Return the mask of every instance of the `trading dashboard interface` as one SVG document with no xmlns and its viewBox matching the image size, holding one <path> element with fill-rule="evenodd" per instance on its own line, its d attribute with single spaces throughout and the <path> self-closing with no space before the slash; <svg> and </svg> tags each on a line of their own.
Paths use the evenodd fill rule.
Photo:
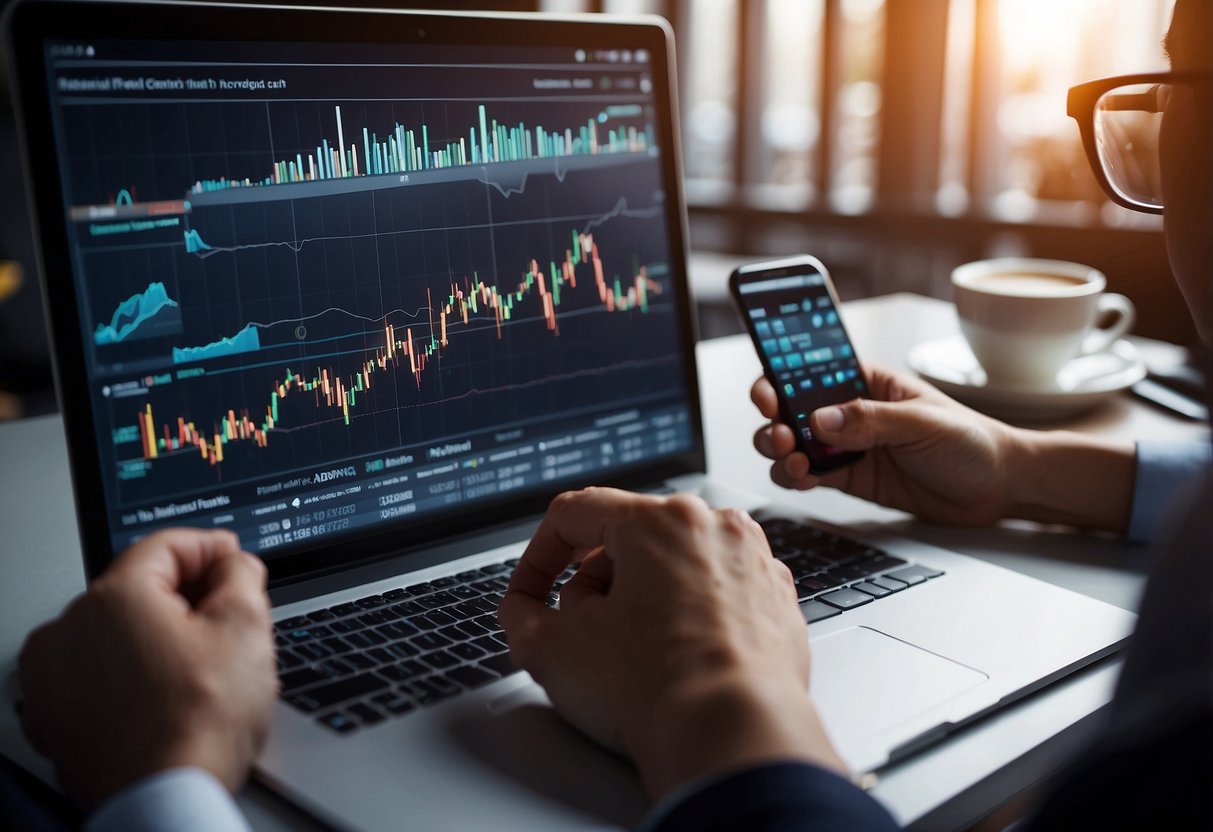
<svg viewBox="0 0 1213 832">
<path fill-rule="evenodd" d="M 234 529 L 247 549 L 271 557 L 386 524 L 475 508 L 684 453 L 694 442 L 674 285 L 649 53 L 622 49 L 300 45 L 172 42 L 47 43 L 56 147 L 68 213 L 68 234 L 114 550 L 155 528 L 175 524 Z"/>
<path fill-rule="evenodd" d="M 815 410 L 826 405 L 845 402 L 866 394 L 866 388 L 858 360 L 835 307 L 823 274 L 812 272 L 807 274 L 772 278 L 740 285 L 740 292 L 773 383 L 779 385 L 789 409 L 787 416 L 806 441 L 811 441 L 810 417 Z M 821 445 L 818 451 L 824 456 L 833 456 L 843 452 Z"/>
</svg>

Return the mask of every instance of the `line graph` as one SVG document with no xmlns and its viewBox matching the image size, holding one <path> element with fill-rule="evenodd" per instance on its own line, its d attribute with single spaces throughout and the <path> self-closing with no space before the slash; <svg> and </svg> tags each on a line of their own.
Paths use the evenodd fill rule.
<svg viewBox="0 0 1213 832">
<path fill-rule="evenodd" d="M 518 281 L 506 286 L 480 278 L 478 274 L 450 283 L 446 296 L 436 299 L 427 287 L 425 305 L 409 316 L 413 321 L 395 324 L 391 312 L 374 321 L 376 329 L 353 332 L 348 337 L 365 338 L 373 334 L 379 343 L 354 372 L 341 374 L 335 366 L 316 366 L 315 371 L 299 372 L 286 368 L 269 391 L 264 410 L 254 417 L 248 408 L 232 408 L 214 420 L 209 430 L 200 429 L 196 422 L 179 415 L 175 424 L 166 421 L 157 428 L 150 403 L 136 418 L 145 461 L 180 451 L 195 453 L 211 465 L 222 463 L 227 444 L 246 441 L 259 448 L 268 447 L 270 433 L 281 426 L 280 403 L 310 392 L 318 421 L 340 419 L 348 428 L 352 413 L 366 402 L 381 373 L 407 371 L 418 391 L 427 372 L 445 354 L 457 332 L 483 322 L 494 328 L 497 341 L 504 339 L 504 326 L 518 317 L 523 302 L 534 306 L 529 317 L 554 337 L 560 336 L 560 310 L 566 298 L 580 287 L 600 312 L 647 314 L 651 299 L 663 293 L 662 284 L 649 277 L 647 266 L 638 266 L 626 281 L 617 275 L 608 276 L 594 235 L 571 230 L 563 259 L 550 261 L 546 270 L 533 258 Z M 175 364 L 224 357 L 262 349 L 257 330 L 306 320 L 302 318 L 263 324 L 249 323 L 237 334 L 198 348 L 174 348 Z"/>
<path fill-rule="evenodd" d="M 319 236 L 288 240 L 274 240 L 224 245 L 213 245 L 204 239 L 198 229 L 186 228 L 183 232 L 184 251 L 201 259 L 205 259 L 221 253 L 230 253 L 276 247 L 286 249 L 297 254 L 302 251 L 307 244 L 338 239 L 345 240 L 382 237 L 384 232 L 370 232 L 359 234 Z M 643 208 L 632 208 L 626 196 L 620 196 L 612 208 L 604 213 L 591 216 L 581 226 L 581 232 L 587 234 L 614 219 L 621 218 L 652 220 L 660 217 L 665 208 L 662 204 L 649 205 Z M 522 225 L 552 222 L 549 218 L 505 222 L 487 222 L 455 227 L 401 229 L 390 234 L 415 234 L 437 231 L 468 230 L 478 228 L 498 228 L 510 225 Z M 523 190 L 515 190 L 506 195 L 523 193 Z M 562 217 L 555 220 L 573 220 L 573 217 Z M 489 186 L 497 187 L 495 183 L 487 182 Z"/>
</svg>

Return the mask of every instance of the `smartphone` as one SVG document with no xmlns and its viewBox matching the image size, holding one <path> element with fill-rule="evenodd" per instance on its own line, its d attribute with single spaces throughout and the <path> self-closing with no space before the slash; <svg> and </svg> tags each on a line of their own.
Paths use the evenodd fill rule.
<svg viewBox="0 0 1213 832">
<path fill-rule="evenodd" d="M 795 432 L 798 448 L 808 456 L 811 474 L 822 474 L 855 462 L 863 457 L 863 451 L 843 451 L 823 444 L 813 436 L 808 419 L 815 409 L 868 396 L 868 390 L 856 354 L 838 313 L 836 293 L 823 263 L 809 255 L 801 256 L 740 267 L 730 276 L 730 291 L 754 343 L 766 375 L 776 391 L 782 420 Z"/>
</svg>

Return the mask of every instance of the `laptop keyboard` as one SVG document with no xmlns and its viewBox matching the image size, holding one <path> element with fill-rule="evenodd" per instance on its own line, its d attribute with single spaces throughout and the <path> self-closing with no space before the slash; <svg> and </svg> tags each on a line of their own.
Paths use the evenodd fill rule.
<svg viewBox="0 0 1213 832">
<path fill-rule="evenodd" d="M 389 591 L 275 623 L 281 699 L 304 713 L 315 714 L 318 722 L 339 733 L 347 733 L 500 679 L 520 670 L 509 658 L 507 642 L 496 617 L 496 611 L 517 559 Z M 569 568 L 557 581 L 562 585 L 574 572 Z M 547 601 L 554 605 L 557 596 L 553 593 Z"/>
<path fill-rule="evenodd" d="M 506 640 L 495 614 L 517 559 L 391 590 L 274 623 L 281 699 L 333 731 L 344 735 L 451 697 L 520 671 L 509 658 Z M 791 569 L 806 622 L 822 620 L 937 577 L 941 572 L 908 562 L 875 548 L 784 517 L 759 518 L 775 554 Z M 556 580 L 560 586 L 575 573 L 570 567 Z M 557 596 L 553 592 L 547 602 L 554 606 Z"/>
<path fill-rule="evenodd" d="M 796 585 L 802 613 L 808 623 L 826 619 L 940 576 L 941 571 L 914 564 L 872 546 L 787 518 L 774 516 L 758 518 L 775 555 L 789 567 Z"/>
</svg>

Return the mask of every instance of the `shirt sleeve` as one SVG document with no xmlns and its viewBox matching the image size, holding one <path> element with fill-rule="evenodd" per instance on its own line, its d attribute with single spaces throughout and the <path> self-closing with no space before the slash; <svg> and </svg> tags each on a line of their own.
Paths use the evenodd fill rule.
<svg viewBox="0 0 1213 832">
<path fill-rule="evenodd" d="M 1212 456 L 1210 443 L 1204 442 L 1192 442 L 1138 441 L 1136 445 L 1137 464 L 1129 528 L 1127 538 L 1133 542 L 1154 542 L 1167 531 L 1168 526 L 1164 522 L 1166 510 L 1180 493 L 1197 481 L 1200 475 L 1209 469 Z"/>
<path fill-rule="evenodd" d="M 694 783 L 672 794 L 656 806 L 638 827 L 638 832 L 681 832 L 685 830 L 707 830 L 723 832 L 892 832 L 899 828 L 888 812 L 873 799 L 845 778 L 816 766 L 801 762 L 774 762 Z"/>
<path fill-rule="evenodd" d="M 187 767 L 171 769 L 157 773 L 135 783 L 107 800 L 85 822 L 82 832 L 226 832 L 249 832 L 249 826 L 228 792 L 212 774 L 200 768 Z"/>
</svg>

